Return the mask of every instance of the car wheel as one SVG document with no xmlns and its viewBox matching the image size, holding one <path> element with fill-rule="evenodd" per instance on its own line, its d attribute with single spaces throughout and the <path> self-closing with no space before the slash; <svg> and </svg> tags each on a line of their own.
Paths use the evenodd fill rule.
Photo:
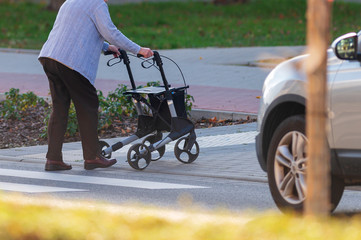
<svg viewBox="0 0 361 240">
<path fill-rule="evenodd" d="M 267 157 L 267 164 L 268 180 L 271 193 L 274 200 L 279 209 L 283 210 L 290 210 L 303 211 L 304 202 L 306 197 L 307 187 L 306 183 L 307 151 L 308 140 L 305 134 L 305 119 L 304 115 L 296 115 L 285 119 L 277 128 L 272 137 Z M 331 181 L 331 212 L 335 209 L 341 199 L 344 189 L 344 185 L 343 180 L 332 176 Z"/>
</svg>

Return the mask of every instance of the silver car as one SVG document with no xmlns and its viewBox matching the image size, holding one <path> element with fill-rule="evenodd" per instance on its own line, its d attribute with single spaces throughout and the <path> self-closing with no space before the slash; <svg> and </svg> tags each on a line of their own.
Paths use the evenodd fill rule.
<svg viewBox="0 0 361 240">
<path fill-rule="evenodd" d="M 289 208 L 302 211 L 307 191 L 306 178 L 307 158 L 307 146 L 308 140 L 305 134 L 306 85 L 305 62 L 307 55 L 302 55 L 281 63 L 269 74 L 264 83 L 262 96 L 258 116 L 258 127 L 259 133 L 256 138 L 256 144 L 258 160 L 262 169 L 267 172 L 269 185 L 272 196 L 276 204 L 281 210 Z M 332 43 L 332 47 L 328 51 L 328 65 L 327 69 L 328 85 L 328 142 L 331 158 L 331 197 L 332 211 L 336 208 L 342 196 L 345 186 L 352 185 L 361 185 L 361 50 L 361 31 L 357 33 L 349 33 L 338 38 Z"/>
</svg>

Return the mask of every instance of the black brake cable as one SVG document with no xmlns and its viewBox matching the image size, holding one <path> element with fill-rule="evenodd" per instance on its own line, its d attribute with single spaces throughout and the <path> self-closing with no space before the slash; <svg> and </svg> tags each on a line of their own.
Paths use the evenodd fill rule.
<svg viewBox="0 0 361 240">
<path fill-rule="evenodd" d="M 131 54 L 128 54 L 131 56 L 142 59 L 144 61 L 141 64 L 142 67 L 146 69 L 148 69 L 152 67 L 154 67 L 158 70 L 160 69 L 156 66 L 154 58 L 150 59 L 146 59 L 142 57 L 139 57 L 135 55 Z M 183 80 L 184 86 L 186 86 L 186 83 L 184 75 L 181 69 L 177 63 L 172 59 L 166 56 L 162 55 L 160 55 L 160 57 L 168 59 L 170 61 L 175 64 L 175 65 L 178 69 L 180 73 Z M 144 64 L 146 63 L 150 64 L 147 66 Z M 186 94 L 187 94 L 187 90 L 185 89 Z M 149 61 L 153 60 L 152 61 L 152 62 Z"/>
<path fill-rule="evenodd" d="M 173 60 L 170 58 L 166 56 L 160 55 L 160 56 L 169 60 L 175 64 L 179 71 L 181 75 L 185 86 L 186 86 L 186 83 L 184 75 L 181 69 L 177 63 Z"/>
<path fill-rule="evenodd" d="M 142 59 L 143 61 L 141 64 L 142 67 L 146 69 L 148 69 L 152 67 L 155 67 L 159 72 L 159 67 L 155 65 L 155 60 L 154 58 L 150 59 L 146 59 L 142 57 L 139 57 L 133 54 L 127 54 L 134 57 Z M 163 58 L 165 58 L 175 64 L 179 71 L 183 80 L 184 85 L 186 88 L 186 81 L 183 73 L 181 69 L 177 63 L 172 59 L 166 56 L 162 55 L 159 55 Z M 108 66 L 110 67 L 122 62 L 122 58 L 118 57 L 111 58 L 113 59 L 108 60 L 107 65 Z M 118 59 L 120 60 L 111 64 L 112 61 L 116 59 Z M 187 89 L 185 89 L 185 93 L 187 94 Z M 148 64 L 150 65 L 145 65 Z"/>
</svg>

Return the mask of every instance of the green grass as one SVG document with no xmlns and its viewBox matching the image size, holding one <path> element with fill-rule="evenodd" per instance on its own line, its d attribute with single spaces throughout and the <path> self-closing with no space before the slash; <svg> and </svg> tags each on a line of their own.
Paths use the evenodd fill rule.
<svg viewBox="0 0 361 240">
<path fill-rule="evenodd" d="M 113 21 L 124 34 L 141 45 L 156 49 L 189 48 L 214 46 L 219 47 L 266 46 L 305 45 L 306 33 L 306 0 L 254 0 L 249 3 L 223 6 L 216 6 L 210 3 L 192 2 L 144 3 L 140 4 L 110 5 L 110 11 Z M 44 5 L 19 2 L 21 3 L 0 3 L 0 47 L 11 48 L 18 48 L 39 49 L 46 40 L 57 13 L 47 11 Z M 358 18 L 361 11 L 361 4 L 351 3 L 335 2 L 333 8 L 333 22 L 331 34 L 332 39 L 347 32 L 361 30 L 361 24 Z"/>
</svg>

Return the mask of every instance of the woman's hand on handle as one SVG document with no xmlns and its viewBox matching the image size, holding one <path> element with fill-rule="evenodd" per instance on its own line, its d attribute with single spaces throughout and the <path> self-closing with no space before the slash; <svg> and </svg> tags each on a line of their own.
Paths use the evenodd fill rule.
<svg viewBox="0 0 361 240">
<path fill-rule="evenodd" d="M 113 52 L 113 56 L 115 57 L 119 57 L 120 55 L 120 53 L 117 47 L 113 45 L 109 45 L 107 52 L 108 51 L 109 51 Z"/>
<path fill-rule="evenodd" d="M 153 52 L 152 50 L 148 48 L 144 48 L 142 47 L 138 53 L 138 54 L 143 56 L 144 58 L 148 58 L 152 56 L 153 56 Z"/>
</svg>

